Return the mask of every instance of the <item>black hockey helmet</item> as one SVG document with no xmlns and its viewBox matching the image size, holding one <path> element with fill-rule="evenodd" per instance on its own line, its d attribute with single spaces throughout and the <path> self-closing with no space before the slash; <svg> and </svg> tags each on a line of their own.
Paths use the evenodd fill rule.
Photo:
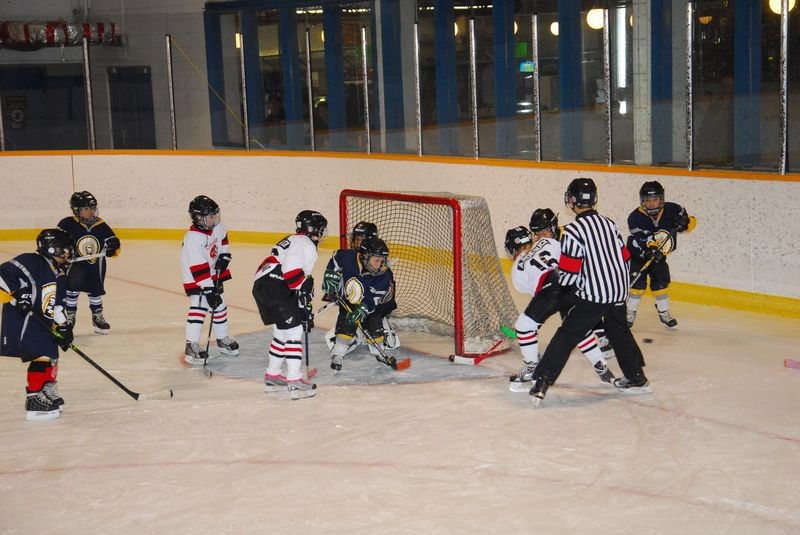
<svg viewBox="0 0 800 535">
<path fill-rule="evenodd" d="M 510 256 L 514 257 L 519 248 L 526 244 L 532 243 L 531 235 L 529 230 L 523 226 L 519 226 L 508 230 L 505 239 L 505 249 Z"/>
<path fill-rule="evenodd" d="M 592 208 L 597 202 L 597 188 L 594 182 L 591 178 L 575 178 L 569 185 L 565 193 L 565 203 L 568 207 L 587 208 Z"/>
<path fill-rule="evenodd" d="M 70 201 L 70 207 L 74 215 L 80 219 L 83 223 L 92 223 L 96 220 L 98 212 L 97 207 L 97 200 L 90 192 L 86 191 L 73 192 Z M 92 210 L 92 214 L 90 218 L 84 218 L 80 216 L 81 208 L 89 208 Z"/>
<path fill-rule="evenodd" d="M 221 221 L 219 205 L 210 198 L 204 195 L 199 195 L 192 200 L 189 205 L 189 212 L 194 226 L 202 230 L 211 230 Z"/>
<path fill-rule="evenodd" d="M 74 242 L 72 237 L 66 232 L 57 228 L 43 229 L 38 235 L 36 240 L 37 252 L 49 259 L 56 259 L 67 260 L 74 255 Z"/>
<path fill-rule="evenodd" d="M 362 265 L 365 269 L 374 275 L 384 272 L 388 267 L 388 263 L 389 250 L 387 244 L 379 238 L 375 237 L 366 237 L 361 243 L 358 249 L 359 254 Z M 382 261 L 378 269 L 371 268 L 369 260 L 375 256 L 381 257 Z"/>
<path fill-rule="evenodd" d="M 539 208 L 534 211 L 530 220 L 529 226 L 531 233 L 536 233 L 545 230 L 550 230 L 554 239 L 559 239 L 560 233 L 557 214 L 555 214 L 550 208 Z"/>
<path fill-rule="evenodd" d="M 363 221 L 361 221 L 354 226 L 351 234 L 350 243 L 351 249 L 356 247 L 355 241 L 357 238 L 378 237 L 378 228 L 374 223 Z"/>
<path fill-rule="evenodd" d="M 327 228 L 328 221 L 321 213 L 311 210 L 303 210 L 295 218 L 297 232 L 309 236 L 316 244 L 324 234 Z"/>
<path fill-rule="evenodd" d="M 662 185 L 657 181 L 648 181 L 643 184 L 639 191 L 641 207 L 649 216 L 657 216 L 663 207 L 664 201 L 664 193 L 665 191 Z M 658 207 L 654 208 L 645 208 L 645 200 L 649 198 L 656 198 L 660 200 Z"/>
</svg>

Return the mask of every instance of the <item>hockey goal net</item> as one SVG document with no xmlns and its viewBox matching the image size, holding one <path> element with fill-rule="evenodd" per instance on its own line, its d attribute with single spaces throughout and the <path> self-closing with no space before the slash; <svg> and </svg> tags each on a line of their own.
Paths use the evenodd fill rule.
<svg viewBox="0 0 800 535">
<path fill-rule="evenodd" d="M 343 190 L 340 195 L 340 247 L 348 247 L 348 233 L 357 222 L 366 221 L 376 224 L 381 238 L 387 243 L 390 251 L 390 263 L 397 284 L 396 299 L 398 306 L 392 317 L 396 328 L 453 337 L 456 355 L 476 355 L 482 353 L 504 337 L 499 325 L 513 326 L 518 314 L 510 294 L 497 254 L 488 206 L 482 197 L 440 193 L 410 193 Z"/>
</svg>

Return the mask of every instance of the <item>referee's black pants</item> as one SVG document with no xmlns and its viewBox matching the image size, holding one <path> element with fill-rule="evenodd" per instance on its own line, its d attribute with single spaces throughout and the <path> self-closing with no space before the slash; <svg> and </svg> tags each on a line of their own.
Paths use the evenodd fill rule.
<svg viewBox="0 0 800 535">
<path fill-rule="evenodd" d="M 645 364 L 643 356 L 626 322 L 626 303 L 608 304 L 595 303 L 577 298 L 574 305 L 563 319 L 562 324 L 548 345 L 533 375 L 534 380 L 545 378 L 549 384 L 553 384 L 563 369 L 573 349 L 600 320 L 604 320 L 606 335 L 615 351 L 618 363 L 625 377 L 630 380 L 644 375 L 642 369 Z"/>
</svg>

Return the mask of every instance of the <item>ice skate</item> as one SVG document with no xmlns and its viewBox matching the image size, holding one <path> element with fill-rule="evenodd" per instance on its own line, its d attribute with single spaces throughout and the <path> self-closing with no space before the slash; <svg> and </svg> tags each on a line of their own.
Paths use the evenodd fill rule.
<svg viewBox="0 0 800 535">
<path fill-rule="evenodd" d="M 185 349 L 185 363 L 192 365 L 203 365 L 207 361 L 208 353 L 204 350 L 202 350 L 197 342 L 191 342 L 187 341 Z"/>
<path fill-rule="evenodd" d="M 649 382 L 643 374 L 640 374 L 632 379 L 629 379 L 624 377 L 615 379 L 613 385 L 618 391 L 629 394 L 647 394 L 652 392 L 649 386 Z"/>
<path fill-rule="evenodd" d="M 287 392 L 287 382 L 286 377 L 281 374 L 274 375 L 267 373 L 265 376 L 265 392 L 270 393 L 283 392 Z"/>
<path fill-rule="evenodd" d="M 25 407 L 27 412 L 26 415 L 26 420 L 31 421 L 43 421 L 52 420 L 59 417 L 60 413 L 57 404 L 46 396 L 43 391 L 35 392 L 27 391 Z"/>
<path fill-rule="evenodd" d="M 51 381 L 45 383 L 43 387 L 42 392 L 53 404 L 57 406 L 57 410 L 60 412 L 64 409 L 65 403 L 63 399 L 57 390 L 56 381 Z"/>
<path fill-rule="evenodd" d="M 291 397 L 293 400 L 306 398 L 315 396 L 316 392 L 316 384 L 302 377 L 300 379 L 289 381 L 287 379 L 287 387 Z"/>
<path fill-rule="evenodd" d="M 233 338 L 229 336 L 225 336 L 224 338 L 216 340 L 217 345 L 221 353 L 230 356 L 239 356 L 239 345 L 237 341 Z"/>
<path fill-rule="evenodd" d="M 76 310 L 71 310 L 65 309 L 64 312 L 66 319 L 66 323 L 67 323 L 72 326 L 74 326 L 76 321 Z"/>
<path fill-rule="evenodd" d="M 677 330 L 677 321 L 673 318 L 668 310 L 662 312 L 658 311 L 659 318 L 662 323 L 670 330 Z"/>
<path fill-rule="evenodd" d="M 627 309 L 626 316 L 627 324 L 628 328 L 632 328 L 633 325 L 635 321 L 637 313 L 637 311 L 633 310 Z"/>
<path fill-rule="evenodd" d="M 538 408 L 543 400 L 549 387 L 549 382 L 543 377 L 533 381 L 533 385 L 530 389 L 529 394 L 536 408 Z"/>
<path fill-rule="evenodd" d="M 513 392 L 525 392 L 529 391 L 534 371 L 539 361 L 535 362 L 526 363 L 524 367 L 516 374 L 509 377 L 509 390 Z"/>
<path fill-rule="evenodd" d="M 92 313 L 92 321 L 94 332 L 100 334 L 105 335 L 109 334 L 110 330 L 110 326 L 103 316 L 102 311 L 98 311 Z"/>
<path fill-rule="evenodd" d="M 330 366 L 334 373 L 337 374 L 341 371 L 343 363 L 343 355 L 331 355 L 331 362 Z"/>
<path fill-rule="evenodd" d="M 595 371 L 603 382 L 613 385 L 615 379 L 614 375 L 608 367 L 606 363 L 601 361 L 594 364 L 593 367 Z"/>
</svg>

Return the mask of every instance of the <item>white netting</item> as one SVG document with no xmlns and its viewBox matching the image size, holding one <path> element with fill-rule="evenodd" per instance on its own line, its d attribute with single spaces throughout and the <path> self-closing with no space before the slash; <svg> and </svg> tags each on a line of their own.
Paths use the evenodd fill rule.
<svg viewBox="0 0 800 535">
<path fill-rule="evenodd" d="M 490 216 L 485 199 L 480 197 L 441 193 L 401 193 L 375 192 L 374 195 L 393 195 L 397 198 L 370 198 L 370 192 L 354 192 L 345 190 L 342 194 L 344 202 L 345 227 L 341 232 L 349 232 L 358 221 L 368 221 L 377 224 L 380 236 L 389 245 L 391 265 L 397 282 L 397 309 L 393 323 L 399 329 L 429 332 L 445 336 L 454 336 L 456 317 L 454 302 L 454 209 L 446 202 L 425 202 L 409 199 L 403 195 L 420 196 L 430 201 L 437 197 L 455 200 L 460 207 L 462 220 L 460 230 L 461 248 L 462 316 L 464 353 L 476 354 L 487 350 L 503 336 L 499 328 L 500 324 L 512 326 L 518 314 L 509 292 L 496 252 Z"/>
</svg>

